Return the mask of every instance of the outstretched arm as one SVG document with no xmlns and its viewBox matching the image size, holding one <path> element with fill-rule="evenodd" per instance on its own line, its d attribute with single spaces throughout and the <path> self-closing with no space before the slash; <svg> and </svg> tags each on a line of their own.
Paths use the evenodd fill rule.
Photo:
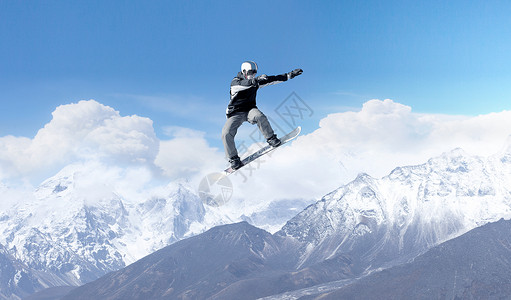
<svg viewBox="0 0 511 300">
<path fill-rule="evenodd" d="M 256 78 L 257 82 L 259 83 L 259 87 L 262 87 L 275 84 L 286 81 L 295 77 L 303 73 L 303 69 L 295 69 L 293 71 L 279 75 L 268 76 L 264 74 Z"/>
</svg>

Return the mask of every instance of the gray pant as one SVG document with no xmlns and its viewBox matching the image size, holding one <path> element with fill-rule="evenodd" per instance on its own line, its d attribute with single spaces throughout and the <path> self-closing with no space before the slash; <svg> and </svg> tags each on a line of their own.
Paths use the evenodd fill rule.
<svg viewBox="0 0 511 300">
<path fill-rule="evenodd" d="M 257 124 L 260 130 L 266 139 L 268 139 L 274 135 L 274 132 L 267 118 L 261 111 L 256 108 L 252 108 L 249 112 L 240 112 L 235 114 L 228 118 L 222 130 L 222 138 L 227 158 L 231 158 L 238 155 L 234 139 L 238 129 L 242 124 L 243 122 L 247 121 L 252 124 Z"/>
</svg>

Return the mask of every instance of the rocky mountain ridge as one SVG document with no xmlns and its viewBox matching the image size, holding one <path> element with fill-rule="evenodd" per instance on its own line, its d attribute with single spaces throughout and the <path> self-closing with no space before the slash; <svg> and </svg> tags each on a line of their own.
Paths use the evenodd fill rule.
<svg viewBox="0 0 511 300">
<path fill-rule="evenodd" d="M 487 158 L 470 156 L 460 149 L 455 149 L 421 165 L 395 168 L 388 176 L 378 179 L 362 173 L 352 182 L 332 192 L 316 203 L 308 207 L 288 222 L 278 234 L 295 238 L 303 243 L 302 256 L 299 264 L 306 266 L 346 253 L 362 253 L 361 257 L 373 268 L 387 266 L 395 261 L 402 262 L 414 257 L 434 246 L 484 224 L 511 217 L 511 157 L 509 152 Z"/>
<path fill-rule="evenodd" d="M 354 278 L 374 271 L 407 262 L 436 245 L 487 223 L 511 216 L 511 155 L 508 150 L 497 155 L 485 158 L 468 155 L 459 148 L 432 159 L 421 165 L 395 168 L 388 176 L 378 179 L 363 173 L 353 181 L 330 193 L 294 217 L 271 238 L 294 241 L 296 250 L 290 257 L 293 264 L 292 268 L 273 270 L 275 276 L 284 276 L 285 280 L 269 276 L 273 282 L 296 282 L 287 286 L 291 289 L 333 280 Z M 16 282 L 33 282 L 32 287 L 26 287 L 27 292 L 50 286 L 83 284 L 112 271 L 118 270 L 146 255 L 177 241 L 197 234 L 216 225 L 234 221 L 219 217 L 218 210 L 214 211 L 204 205 L 195 191 L 184 183 L 173 183 L 149 197 L 134 200 L 105 183 L 99 185 L 83 175 L 89 171 L 81 166 L 70 166 L 42 184 L 34 194 L 34 198 L 19 202 L 0 213 L 0 244 L 12 266 L 24 265 L 7 274 L 5 280 L 11 284 L 10 291 L 16 290 Z M 247 285 L 263 284 L 268 278 L 248 278 L 224 290 L 225 294 L 235 288 L 241 290 Z M 275 286 L 273 292 L 283 292 Z M 294 284 L 305 280 L 306 284 Z"/>
</svg>

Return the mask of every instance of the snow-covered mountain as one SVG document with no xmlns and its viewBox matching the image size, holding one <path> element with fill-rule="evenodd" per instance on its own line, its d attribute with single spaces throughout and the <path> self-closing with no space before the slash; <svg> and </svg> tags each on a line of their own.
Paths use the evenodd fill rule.
<svg viewBox="0 0 511 300">
<path fill-rule="evenodd" d="M 60 294 L 63 300 L 96 299 L 124 300 L 167 299 L 317 299 L 507 299 L 511 290 L 510 259 L 511 221 L 501 220 L 472 230 L 456 238 L 434 247 L 410 262 L 359 278 L 356 263 L 348 255 L 339 260 L 328 260 L 314 267 L 294 268 L 296 240 L 276 235 L 272 235 L 245 222 L 216 227 L 200 235 L 178 242 L 152 254 L 119 271 L 111 273 L 91 283 Z"/>
<path fill-rule="evenodd" d="M 290 218 L 308 204 L 302 201 L 295 203 L 285 200 L 242 209 L 244 203 L 230 203 L 221 207 L 213 207 L 204 204 L 195 188 L 188 182 L 183 180 L 167 183 L 157 182 L 143 169 L 117 168 L 96 163 L 71 164 L 42 183 L 34 192 L 13 193 L 6 185 L 0 185 L 0 196 L 4 202 L 0 214 L 0 245 L 7 261 L 16 266 L 24 266 L 0 275 L 11 286 L 7 289 L 19 297 L 46 287 L 69 285 L 80 285 L 96 279 L 109 272 L 118 270 L 151 253 L 182 239 L 196 235 L 218 225 L 244 220 L 267 227 L 281 226 Z M 31 281 L 21 290 L 17 286 L 17 278 L 23 274 Z"/>
<path fill-rule="evenodd" d="M 6 255 L 25 265 L 29 269 L 41 272 L 38 284 L 35 289 L 56 285 L 80 285 L 95 279 L 111 271 L 117 270 L 146 255 L 185 237 L 199 233 L 216 224 L 230 221 L 217 219 L 208 224 L 206 209 L 194 190 L 184 182 L 172 183 L 140 199 L 117 193 L 118 188 L 107 183 L 101 185 L 87 176 L 91 170 L 85 165 L 73 165 L 65 168 L 55 176 L 42 183 L 33 194 L 31 198 L 20 202 L 0 212 L 0 242 Z"/>
<path fill-rule="evenodd" d="M 303 242 L 299 266 L 307 266 L 348 253 L 356 255 L 369 270 L 402 262 L 414 257 L 435 245 L 464 233 L 471 229 L 502 218 L 509 219 L 511 215 L 511 152 L 509 148 L 499 154 L 486 158 L 471 156 L 459 148 L 432 159 L 421 165 L 395 168 L 388 176 L 378 179 L 365 174 L 359 175 L 355 180 L 325 196 L 322 200 L 310 206 L 287 223 L 278 234 L 293 237 Z"/>
<path fill-rule="evenodd" d="M 165 186 L 137 188 L 137 182 L 151 182 L 143 176 L 144 172 L 106 169 L 93 165 L 70 165 L 43 183 L 23 201 L 15 201 L 0 212 L 0 241 L 3 257 L 23 266 L 25 273 L 13 270 L 12 274 L 32 274 L 38 285 L 35 289 L 55 285 L 76 285 L 91 281 L 111 271 L 117 270 L 173 242 L 195 235 L 215 226 L 242 220 L 252 221 L 257 226 L 278 224 L 275 220 L 288 215 L 293 205 L 285 202 L 265 203 L 256 208 L 243 208 L 243 203 L 214 207 L 205 206 L 194 189 L 186 182 L 175 182 Z M 378 179 L 363 173 L 353 181 L 332 192 L 291 219 L 277 234 L 295 239 L 299 242 L 296 270 L 310 267 L 312 271 L 330 261 L 351 261 L 350 270 L 369 271 L 407 261 L 435 245 L 489 222 L 511 217 L 511 146 L 500 154 L 486 158 L 473 156 L 457 149 L 432 159 L 421 165 L 395 168 L 388 176 Z M 0 186 L 3 195 L 9 194 L 7 186 Z M 131 179 L 118 181 L 119 177 Z"/>
<path fill-rule="evenodd" d="M 4 299 L 13 294 L 17 294 L 24 296 L 34 292 L 38 289 L 42 288 L 42 286 L 26 266 L 14 259 L 4 247 L 0 244 L 0 299 Z"/>
</svg>

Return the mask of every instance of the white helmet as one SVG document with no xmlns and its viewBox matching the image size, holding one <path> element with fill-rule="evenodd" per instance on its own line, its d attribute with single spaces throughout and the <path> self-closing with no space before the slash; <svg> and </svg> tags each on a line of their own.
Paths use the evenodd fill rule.
<svg viewBox="0 0 511 300">
<path fill-rule="evenodd" d="M 250 79 L 254 78 L 254 77 L 257 72 L 257 68 L 258 68 L 256 63 L 252 61 L 246 61 L 242 63 L 241 67 L 241 71 L 244 76 L 248 79 Z"/>
</svg>

